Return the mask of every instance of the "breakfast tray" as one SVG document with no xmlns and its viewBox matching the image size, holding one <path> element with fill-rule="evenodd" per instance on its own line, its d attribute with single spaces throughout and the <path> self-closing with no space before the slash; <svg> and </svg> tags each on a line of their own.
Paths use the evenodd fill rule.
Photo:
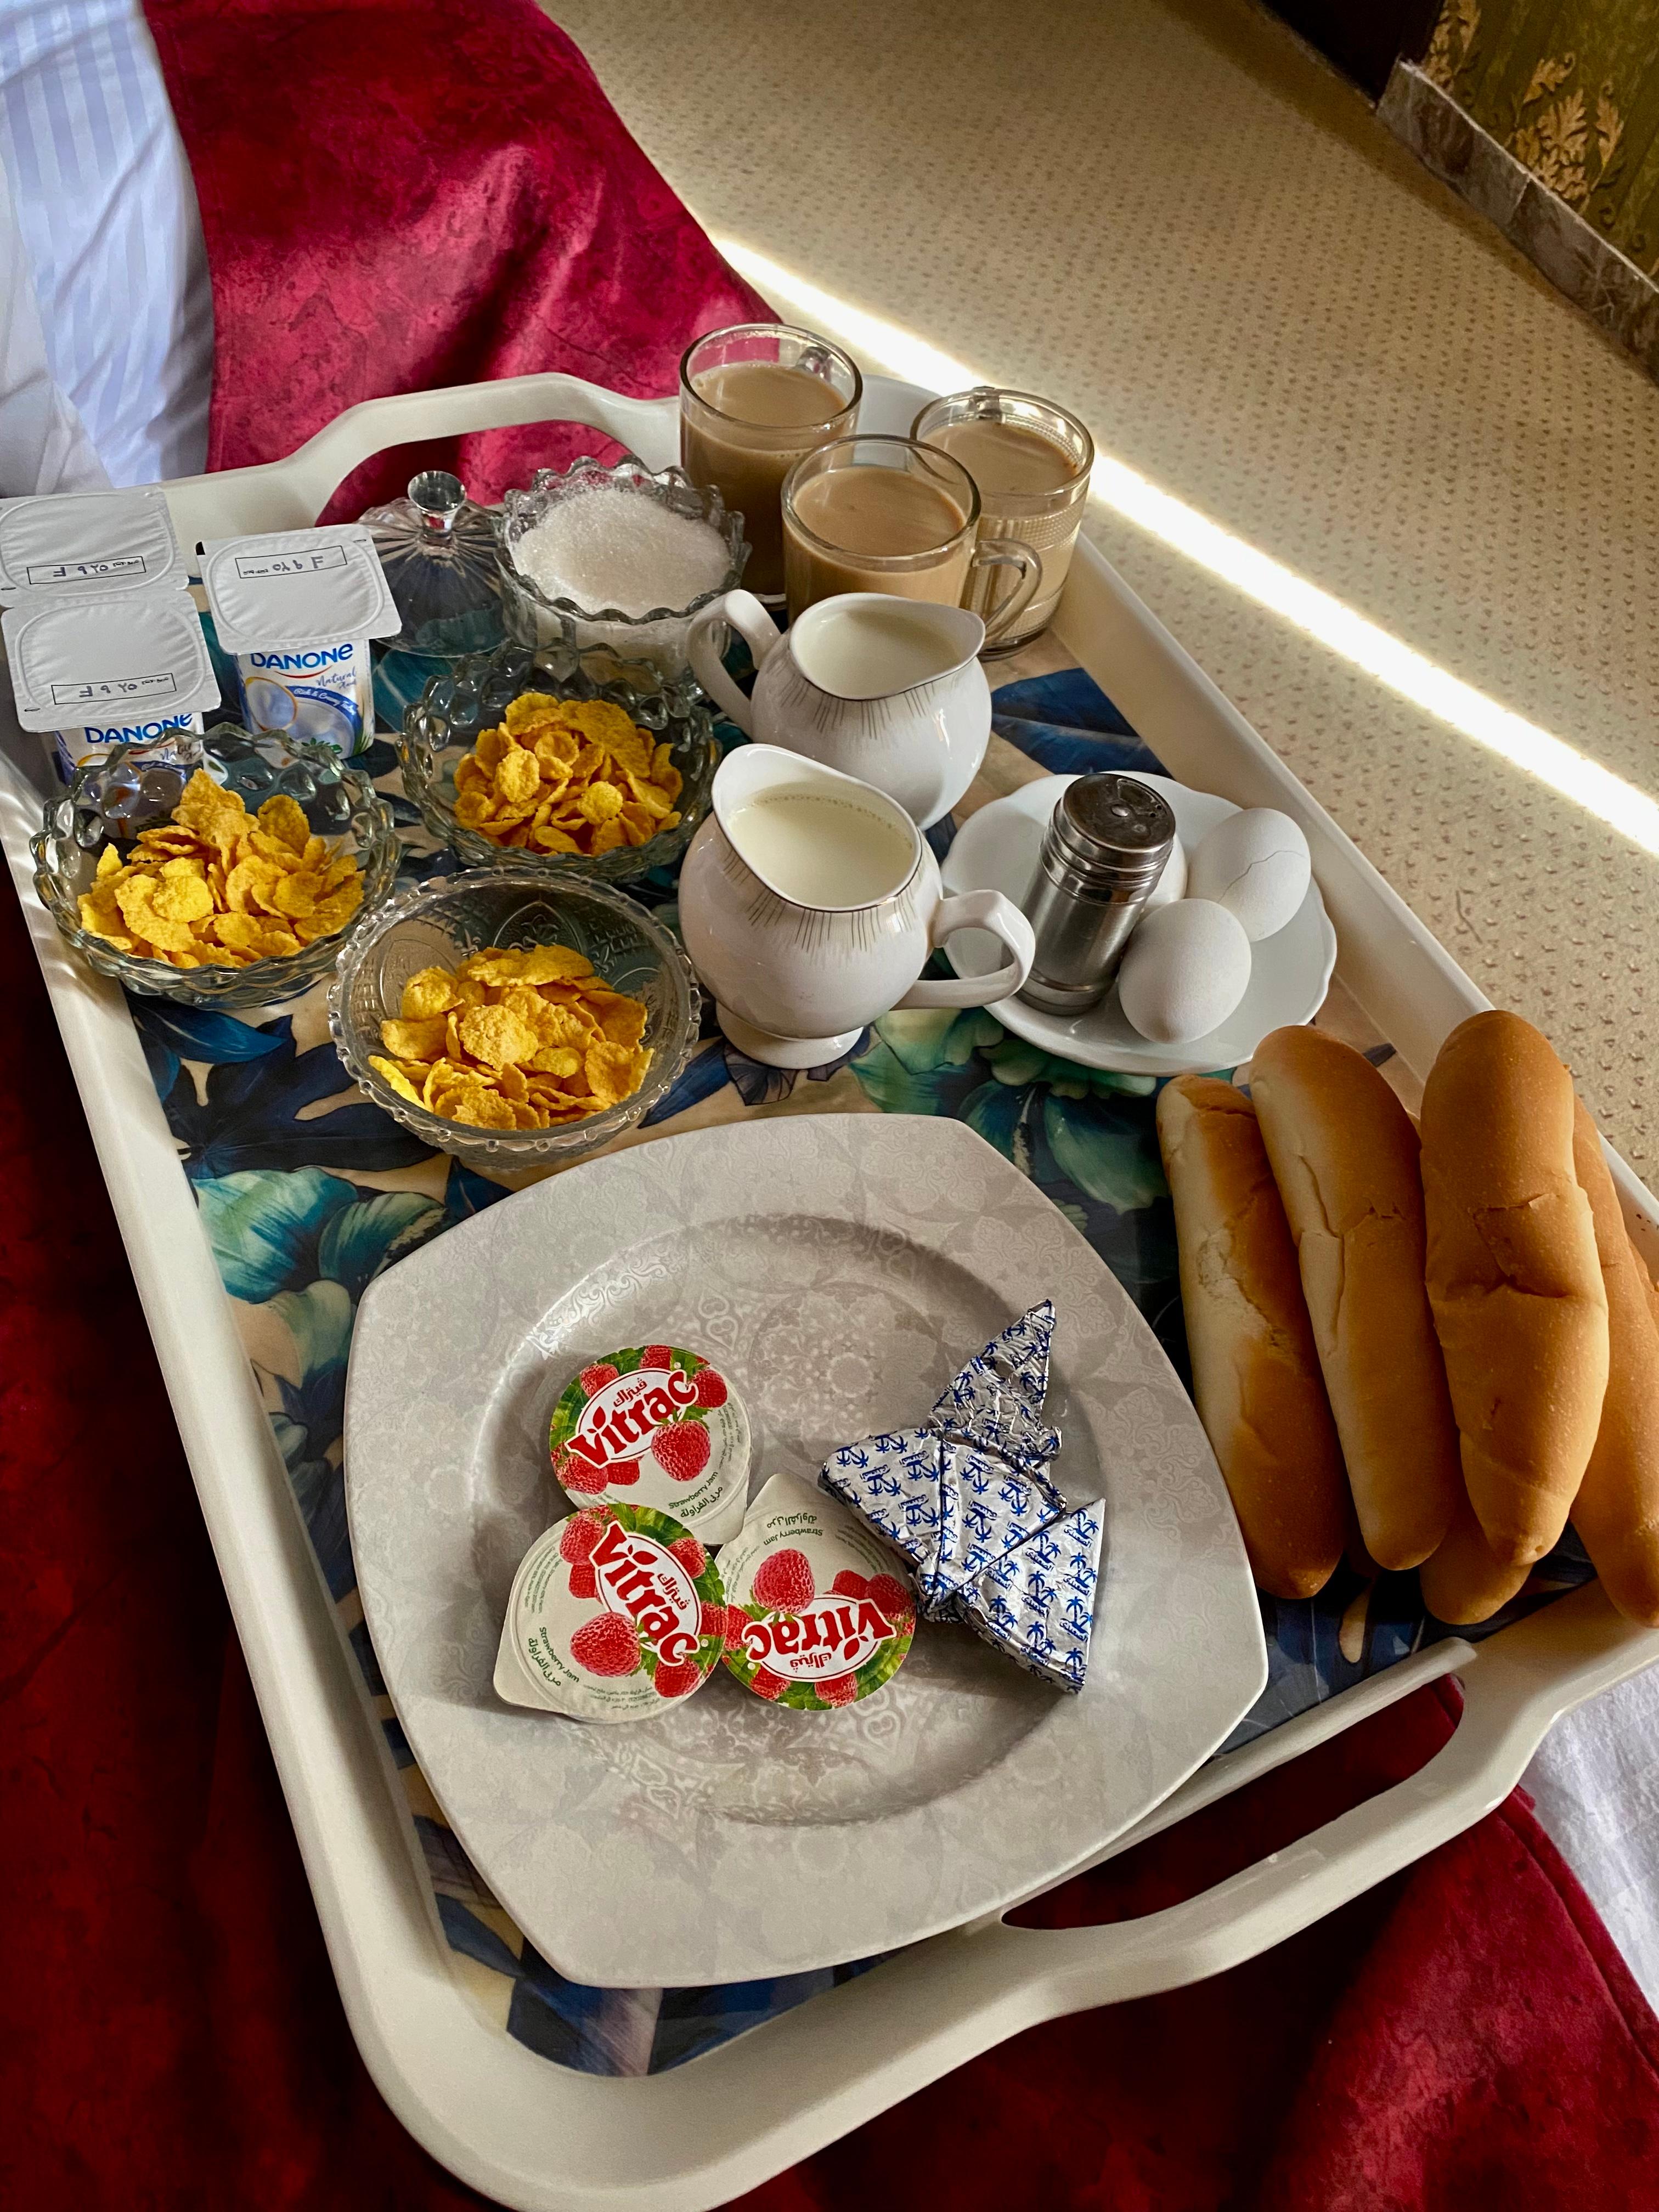
<svg viewBox="0 0 1659 2212">
<path fill-rule="evenodd" d="M 1456 1734 L 1419 1772 L 1206 1893 L 1138 1921 L 1073 1930 L 1021 1929 L 996 1917 L 908 1949 L 674 2069 L 617 2078 L 550 2063 L 490 2016 L 475 1970 L 444 1944 L 392 1761 L 325 1587 L 125 1001 L 69 952 L 33 894 L 27 844 L 41 802 L 21 751 L 0 762 L 0 828 L 143 1301 L 356 2037 L 380 2089 L 411 2132 L 463 2179 L 512 2207 L 700 2210 L 750 2187 L 1004 2037 L 1047 2017 L 1180 1985 L 1232 1966 L 1292 1934 L 1473 1823 L 1507 1793 L 1555 1717 L 1659 1656 L 1659 1636 L 1621 1622 L 1592 1585 L 1476 1644 L 1455 1637 L 1429 1644 L 1211 1761 L 1107 1854 L 1137 1844 L 1439 1675 L 1457 1674 L 1466 1699 Z M 1406 907 L 1087 543 L 1079 545 L 1057 626 L 1060 653 L 1097 681 L 1171 775 L 1243 805 L 1275 805 L 1303 823 L 1340 946 L 1336 982 L 1359 1028 L 1392 1042 L 1403 1089 L 1422 1077 L 1448 1029 L 1486 1003 Z M 676 458 L 675 404 L 629 401 L 568 378 L 540 377 L 371 403 L 344 415 L 287 461 L 168 487 L 182 540 L 309 524 L 341 478 L 372 453 L 414 440 L 549 419 L 591 422 L 659 467 Z M 903 429 L 925 396 L 914 387 L 870 379 L 862 427 Z M 1659 1251 L 1654 1201 L 1615 1160 L 1626 1217 L 1651 1266 Z"/>
</svg>

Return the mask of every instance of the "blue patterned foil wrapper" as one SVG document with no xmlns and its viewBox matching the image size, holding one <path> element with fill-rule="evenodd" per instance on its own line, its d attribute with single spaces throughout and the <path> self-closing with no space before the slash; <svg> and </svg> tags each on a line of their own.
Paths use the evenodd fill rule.
<svg viewBox="0 0 1659 2212">
<path fill-rule="evenodd" d="M 1044 1300 L 1002 1332 L 961 1370 L 934 1403 L 929 1424 L 946 1434 L 1010 1462 L 1036 1476 L 1060 1451 L 1060 1435 L 1042 1419 L 1054 1317 L 1053 1301 Z"/>
<path fill-rule="evenodd" d="M 1070 1513 L 1045 1471 L 1061 1442 L 1042 1417 L 1055 1313 L 1046 1300 L 1005 1329 L 957 1374 L 921 1426 L 867 1438 L 834 1453 L 821 1472 L 821 1485 L 859 1512 L 911 1563 L 924 1618 L 965 1625 L 1026 1668 L 1069 1692 L 1080 1689 L 1085 1672 L 1104 1516 L 1100 1504 Z"/>
<path fill-rule="evenodd" d="M 1073 1511 L 1040 1530 L 988 1568 L 974 1591 L 957 1600 L 957 1617 L 988 1643 L 1035 1675 L 1072 1694 L 1081 1690 L 1086 1673 L 1103 1530 L 1103 1509 L 1098 1503 Z"/>
</svg>

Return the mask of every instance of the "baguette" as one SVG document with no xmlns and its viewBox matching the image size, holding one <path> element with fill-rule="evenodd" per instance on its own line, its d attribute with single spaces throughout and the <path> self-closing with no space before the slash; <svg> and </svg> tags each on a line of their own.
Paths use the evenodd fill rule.
<svg viewBox="0 0 1659 2212">
<path fill-rule="evenodd" d="M 1366 1550 L 1384 1570 L 1408 1570 L 1428 1558 L 1446 1534 L 1462 1492 L 1458 1436 L 1425 1281 L 1425 1236 L 1417 1133 L 1401 1102 L 1370 1061 L 1347 1044 L 1307 1026 L 1277 1030 L 1260 1045 L 1250 1066 L 1250 1088 L 1267 1151 L 1297 1248 L 1301 1282 Z"/>
<path fill-rule="evenodd" d="M 1575 1161 L 1578 1180 L 1589 1200 L 1607 1298 L 1612 1364 L 1598 1433 L 1571 1516 L 1609 1597 L 1622 1614 L 1650 1626 L 1659 1626 L 1659 1328 L 1654 1322 L 1650 1284 L 1629 1239 L 1595 1124 L 1580 1103 L 1575 1122 Z"/>
<path fill-rule="evenodd" d="M 1460 1493 L 1450 1528 L 1438 1548 L 1419 1570 L 1419 1584 L 1425 1607 L 1435 1618 L 1450 1626 L 1466 1626 L 1486 1621 L 1522 1589 L 1531 1571 L 1530 1565 L 1501 1562 L 1495 1558 L 1468 1498 Z"/>
<path fill-rule="evenodd" d="M 1232 1498 L 1255 1582 L 1270 1595 L 1286 1599 L 1310 1597 L 1328 1581 L 1344 1550 L 1349 1503 L 1340 1450 L 1297 1276 L 1295 1251 L 1251 1103 L 1238 1090 L 1218 1079 L 1182 1077 L 1166 1085 L 1158 1100 L 1157 1125 L 1176 1214 L 1181 1280 L 1196 1405 Z"/>
<path fill-rule="evenodd" d="M 1468 1496 L 1498 1562 L 1524 1566 L 1557 1542 L 1595 1445 L 1610 1360 L 1607 1300 L 1589 1202 L 1573 1172 L 1574 1097 L 1570 1077 L 1542 1036 L 1517 1016 L 1492 1010 L 1463 1022 L 1445 1042 L 1425 1084 L 1421 1120 L 1428 1295 L 1444 1358 Z"/>
</svg>

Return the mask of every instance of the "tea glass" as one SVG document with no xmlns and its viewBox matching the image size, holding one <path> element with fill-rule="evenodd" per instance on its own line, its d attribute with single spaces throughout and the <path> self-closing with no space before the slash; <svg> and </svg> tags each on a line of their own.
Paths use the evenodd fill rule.
<svg viewBox="0 0 1659 2212">
<path fill-rule="evenodd" d="M 1041 581 L 1041 560 L 1028 546 L 980 533 L 981 503 L 977 486 L 963 465 L 939 449 L 895 435 L 863 434 L 838 440 L 805 456 L 790 472 L 783 490 L 785 578 L 790 620 L 822 599 L 846 592 L 880 592 L 952 605 L 962 605 L 979 573 L 998 568 L 1014 568 L 1018 579 L 984 618 L 988 643 L 995 644 L 1021 617 Z M 919 549 L 902 548 L 902 525 L 896 520 L 893 551 L 861 550 L 880 527 L 856 526 L 811 489 L 817 483 L 844 475 L 849 487 L 857 481 L 850 472 L 878 470 L 900 472 L 916 487 L 916 518 L 921 520 L 930 502 L 940 519 L 937 536 Z"/>
<path fill-rule="evenodd" d="M 1029 393 L 985 386 L 935 399 L 920 411 L 912 424 L 912 437 L 968 462 L 949 436 L 956 426 L 1000 422 L 1031 434 L 1058 450 L 1060 481 L 1044 489 L 1005 491 L 975 477 L 981 504 L 981 531 L 1004 543 L 1018 540 L 1032 549 L 1041 560 L 1041 581 L 1017 623 L 1003 625 L 988 651 L 991 657 L 1017 651 L 1047 629 L 1065 584 L 1086 501 L 1095 451 L 1091 434 L 1079 420 L 1052 403 Z M 993 580 L 982 570 L 971 580 L 964 605 L 988 616 Z"/>
<path fill-rule="evenodd" d="M 697 339 L 682 356 L 679 373 L 682 467 L 693 483 L 718 490 L 727 509 L 742 514 L 750 551 L 744 580 L 748 588 L 773 603 L 780 601 L 784 589 L 780 499 L 783 481 L 802 454 L 853 429 L 863 391 L 860 373 L 848 355 L 810 331 L 781 324 L 750 323 L 726 328 Z M 769 363 L 811 375 L 826 386 L 824 417 L 818 422 L 781 424 L 750 420 L 716 406 L 704 392 L 722 369 L 749 362 Z"/>
</svg>

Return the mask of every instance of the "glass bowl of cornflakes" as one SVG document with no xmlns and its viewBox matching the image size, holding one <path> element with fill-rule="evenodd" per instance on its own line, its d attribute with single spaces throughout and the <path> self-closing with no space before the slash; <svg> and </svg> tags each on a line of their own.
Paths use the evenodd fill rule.
<svg viewBox="0 0 1659 2212">
<path fill-rule="evenodd" d="M 118 747 L 80 764 L 65 793 L 47 803 L 42 827 L 31 842 L 37 890 L 64 936 L 95 969 L 141 994 L 234 1010 L 295 997 L 333 968 L 344 934 L 383 902 L 393 889 L 400 853 L 391 811 L 366 776 L 327 746 L 223 724 L 167 757 L 154 745 Z"/>
<path fill-rule="evenodd" d="M 533 648 L 512 643 L 487 654 L 465 657 L 432 679 L 405 714 L 398 750 L 406 791 L 434 834 L 448 843 L 469 868 L 531 867 L 549 877 L 625 880 L 678 860 L 708 808 L 719 751 L 707 706 L 665 693 L 655 671 L 599 647 L 579 653 L 557 643 Z"/>
<path fill-rule="evenodd" d="M 367 1096 L 424 1143 L 490 1174 L 565 1165 L 598 1149 L 640 1122 L 665 1096 L 698 1039 L 700 994 L 684 950 L 649 912 L 623 893 L 587 878 L 551 878 L 536 867 L 501 867 L 432 880 L 389 901 L 343 950 L 330 998 L 330 1030 L 345 1067 Z"/>
</svg>

